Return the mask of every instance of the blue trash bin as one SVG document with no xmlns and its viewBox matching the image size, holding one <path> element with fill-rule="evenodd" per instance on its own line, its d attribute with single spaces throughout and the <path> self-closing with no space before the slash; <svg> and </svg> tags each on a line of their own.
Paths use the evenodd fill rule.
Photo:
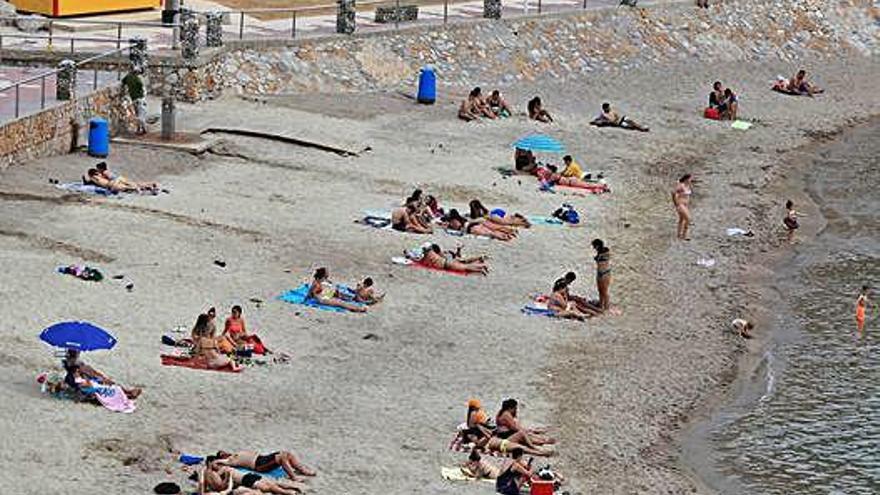
<svg viewBox="0 0 880 495">
<path fill-rule="evenodd" d="M 436 99 L 436 76 L 432 67 L 426 66 L 421 69 L 418 88 L 417 101 L 424 104 L 433 104 Z"/>
<path fill-rule="evenodd" d="M 89 120 L 88 155 L 95 157 L 104 158 L 108 156 L 109 152 L 109 126 L 106 119 L 96 117 Z"/>
</svg>

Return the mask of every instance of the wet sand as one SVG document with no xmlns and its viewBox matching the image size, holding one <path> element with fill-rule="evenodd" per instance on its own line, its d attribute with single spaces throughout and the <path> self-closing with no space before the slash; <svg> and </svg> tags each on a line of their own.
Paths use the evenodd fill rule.
<svg viewBox="0 0 880 495">
<path fill-rule="evenodd" d="M 115 145 L 109 165 L 133 179 L 158 180 L 172 189 L 172 195 L 107 199 L 62 196 L 47 179 L 76 180 L 95 160 L 79 154 L 14 166 L 2 172 L 0 246 L 6 269 L 0 277 L 7 322 L 0 413 L 30 427 L 10 429 L 1 459 L 10 492 L 141 493 L 160 481 L 185 479 L 171 452 L 206 453 L 219 449 L 293 450 L 321 473 L 310 484 L 322 493 L 484 493 L 489 488 L 444 482 L 438 472 L 465 457 L 445 450 L 470 396 L 479 396 L 493 415 L 502 397 L 519 397 L 523 422 L 550 425 L 560 439 L 553 465 L 569 476 L 573 493 L 685 493 L 706 491 L 679 460 L 677 431 L 725 397 L 742 357 L 761 353 L 762 337 L 745 343 L 726 331 L 730 318 L 762 314 L 761 291 L 741 283 L 746 265 L 754 275 L 768 268 L 754 263 L 755 254 L 780 248 L 782 201 L 774 186 L 795 170 L 784 157 L 799 146 L 878 113 L 880 101 L 872 90 L 880 68 L 873 59 L 804 62 L 806 68 L 819 67 L 827 95 L 814 99 L 784 97 L 768 91 L 772 77 L 797 68 L 769 63 L 711 67 L 668 66 L 600 75 L 580 82 L 543 82 L 502 89 L 519 110 L 536 93 L 558 120 L 552 127 L 531 123 L 523 117 L 465 125 L 454 118 L 458 102 L 445 92 L 433 107 L 417 106 L 396 94 L 268 98 L 262 103 L 231 97 L 182 110 L 180 127 L 243 126 L 373 148 L 358 158 L 249 138 L 228 138 L 223 148 L 200 157 Z M 352 223 L 363 209 L 388 208 L 418 186 L 440 197 L 442 203 L 460 207 L 472 198 L 527 214 L 548 214 L 563 202 L 573 203 L 586 221 L 582 228 L 533 227 L 510 244 L 464 238 L 466 252 L 491 254 L 493 271 L 488 277 L 455 277 L 392 265 L 389 258 L 428 239 L 373 230 Z M 33 377 L 58 363 L 35 337 L 44 326 L 65 319 L 86 319 L 111 330 L 120 339 L 116 350 L 88 354 L 88 360 L 120 381 L 145 387 L 137 413 L 125 416 L 41 396 Z M 292 364 L 250 368 L 238 376 L 159 366 L 160 335 L 176 325 L 191 325 L 198 313 L 215 305 L 222 319 L 232 304 L 242 304 L 248 325 L 270 346 L 293 354 Z M 613 194 L 585 197 L 540 194 L 532 178 L 504 179 L 492 168 L 511 165 L 511 141 L 532 130 L 560 137 L 582 166 L 607 175 Z M 612 296 L 623 315 L 578 323 L 522 316 L 520 307 L 569 269 L 579 273 L 575 291 L 595 296 L 590 239 L 604 238 L 614 253 Z M 303 282 L 317 266 L 328 266 L 335 281 L 352 283 L 369 274 L 388 299 L 368 315 L 323 313 L 274 301 L 276 295 Z M 745 133 L 698 117 L 710 85 L 717 78 L 732 86 L 741 96 L 741 116 L 757 122 Z M 692 242 L 674 241 L 675 220 L 669 197 L 678 175 L 695 173 Z M 113 279 L 94 285 L 52 273 L 57 265 L 84 261 L 135 282 L 131 293 Z M 603 100 L 653 129 L 647 134 L 588 126 Z M 755 238 L 727 238 L 724 229 L 735 226 L 755 230 Z M 457 238 L 438 233 L 430 237 L 451 248 Z M 695 265 L 699 257 L 716 259 L 713 269 Z M 212 265 L 215 258 L 229 263 L 224 270 Z"/>
</svg>

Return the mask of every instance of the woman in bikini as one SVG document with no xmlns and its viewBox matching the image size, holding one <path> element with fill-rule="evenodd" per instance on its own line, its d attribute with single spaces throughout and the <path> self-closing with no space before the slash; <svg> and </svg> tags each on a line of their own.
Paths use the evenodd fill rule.
<svg viewBox="0 0 880 495">
<path fill-rule="evenodd" d="M 690 240 L 687 236 L 690 220 L 689 203 L 692 192 L 692 183 L 693 179 L 691 174 L 685 174 L 679 180 L 675 189 L 672 193 L 672 199 L 674 207 L 678 215 L 678 219 L 677 238 L 681 240 Z"/>
<path fill-rule="evenodd" d="M 558 279 L 554 284 L 554 288 L 561 280 L 565 285 L 564 291 L 566 300 L 572 302 L 577 310 L 589 317 L 601 316 L 602 310 L 595 301 L 591 301 L 583 296 L 575 295 L 571 293 L 570 288 L 576 279 L 576 274 L 570 271 L 566 273 L 562 279 Z"/>
<path fill-rule="evenodd" d="M 525 449 L 515 448 L 511 450 L 511 460 L 502 467 L 499 474 L 496 479 L 496 493 L 503 495 L 520 495 L 523 484 L 535 475 L 530 468 L 531 462 L 527 463 L 522 460 Z"/>
<path fill-rule="evenodd" d="M 495 115 L 499 117 L 508 117 L 513 115 L 513 111 L 505 99 L 504 99 L 499 90 L 496 89 L 491 92 L 490 96 L 486 99 L 486 103 Z"/>
<path fill-rule="evenodd" d="M 418 218 L 417 207 L 412 202 L 403 207 L 394 209 L 391 215 L 391 227 L 400 232 L 405 232 L 423 234 L 428 234 L 432 232 L 431 227 L 422 223 Z"/>
<path fill-rule="evenodd" d="M 87 182 L 93 185 L 107 189 L 114 192 L 146 192 L 157 193 L 159 189 L 158 183 L 139 183 L 130 181 L 124 177 L 120 176 L 110 180 L 97 169 L 88 169 L 87 174 L 88 179 Z"/>
<path fill-rule="evenodd" d="M 602 311 L 607 311 L 611 307 L 610 298 L 611 270 L 610 259 L 611 255 L 610 250 L 601 239 L 594 239 L 591 244 L 596 253 L 594 260 L 596 264 L 597 273 L 596 277 L 599 296 L 599 306 Z"/>
<path fill-rule="evenodd" d="M 533 449 L 537 449 L 541 446 L 555 443 L 554 439 L 546 436 L 544 430 L 534 429 L 528 430 L 520 425 L 517 419 L 518 403 L 515 399 L 510 398 L 503 401 L 500 409 L 495 418 L 496 424 L 494 436 L 503 439 L 507 439 Z"/>
<path fill-rule="evenodd" d="M 447 215 L 441 219 L 441 223 L 446 229 L 464 234 L 468 234 L 487 237 L 503 241 L 508 241 L 512 240 L 516 237 L 516 233 L 509 233 L 489 228 L 484 222 L 478 221 L 468 221 L 455 209 L 451 209 Z"/>
<path fill-rule="evenodd" d="M 255 354 L 267 354 L 271 352 L 266 349 L 260 338 L 254 334 L 249 334 L 246 329 L 245 322 L 242 316 L 242 308 L 236 305 L 231 308 L 231 315 L 226 319 L 221 338 L 224 343 L 220 347 L 227 347 L 231 345 L 232 349 L 230 352 L 240 349 L 250 348 Z"/>
<path fill-rule="evenodd" d="M 528 102 L 527 107 L 528 114 L 530 119 L 539 121 L 545 123 L 552 123 L 553 119 L 549 113 L 543 108 L 541 98 L 536 96 Z"/>
<path fill-rule="evenodd" d="M 601 182 L 590 182 L 578 177 L 566 177 L 558 173 L 558 168 L 552 164 L 546 166 L 538 167 L 535 174 L 542 183 L 549 185 L 556 185 L 575 188 L 584 189 L 590 192 L 596 193 L 607 192 L 609 191 L 608 185 Z"/>
<path fill-rule="evenodd" d="M 516 213 L 509 215 L 500 215 L 498 210 L 489 211 L 477 198 L 469 202 L 470 218 L 477 220 L 481 218 L 493 224 L 503 226 L 530 228 L 531 224 L 523 215 Z"/>
<path fill-rule="evenodd" d="M 863 286 L 856 302 L 856 317 L 857 328 L 860 333 L 863 332 L 866 318 L 866 311 L 868 303 L 868 293 L 869 289 L 868 286 Z"/>
<path fill-rule="evenodd" d="M 442 252 L 441 248 L 435 243 L 430 246 L 423 249 L 423 256 L 420 262 L 425 265 L 436 269 L 469 273 L 478 273 L 484 275 L 488 275 L 489 267 L 484 262 L 482 257 L 463 261 L 448 259 Z"/>
<path fill-rule="evenodd" d="M 324 267 L 320 267 L 315 272 L 313 280 L 310 285 L 307 297 L 327 306 L 339 307 L 354 312 L 367 312 L 367 307 L 349 302 L 340 297 L 334 285 L 329 279 L 329 275 L 328 270 Z"/>
<path fill-rule="evenodd" d="M 474 443 L 486 437 L 492 436 L 493 430 L 488 423 L 488 416 L 482 408 L 479 399 L 471 399 L 467 403 L 468 407 L 466 419 L 466 424 L 467 428 L 462 432 L 464 443 Z"/>
<path fill-rule="evenodd" d="M 298 480 L 297 475 L 309 476 L 310 477 L 316 475 L 315 471 L 305 466 L 297 459 L 295 455 L 288 451 L 280 451 L 262 455 L 254 451 L 241 451 L 234 453 L 219 451 L 216 455 L 218 464 L 233 467 L 240 467 L 261 473 L 268 473 L 280 467 L 291 480 Z"/>
<path fill-rule="evenodd" d="M 568 319 L 583 320 L 592 316 L 592 315 L 582 312 L 577 306 L 577 304 L 569 299 L 568 290 L 568 283 L 564 278 L 556 281 L 553 287 L 553 291 L 549 297 L 547 304 L 548 309 L 552 312 L 555 317 Z"/>
<path fill-rule="evenodd" d="M 486 437 L 474 443 L 474 448 L 486 452 L 497 452 L 505 455 L 518 448 L 530 455 L 541 456 L 553 456 L 553 450 L 546 448 L 531 448 L 508 439 L 502 439 L 496 436 Z"/>
<path fill-rule="evenodd" d="M 193 347 L 193 357 L 203 359 L 207 367 L 213 369 L 218 369 L 228 367 L 236 371 L 242 368 L 236 362 L 224 354 L 218 349 L 217 338 L 215 338 L 210 315 L 206 313 L 200 314 L 192 331 Z"/>
</svg>

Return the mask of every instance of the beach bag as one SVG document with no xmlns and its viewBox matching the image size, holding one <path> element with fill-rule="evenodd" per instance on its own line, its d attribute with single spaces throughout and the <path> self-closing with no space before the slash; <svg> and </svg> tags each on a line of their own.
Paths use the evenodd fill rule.
<svg viewBox="0 0 880 495">
<path fill-rule="evenodd" d="M 552 214 L 552 216 L 561 220 L 566 223 L 573 224 L 579 224 L 579 215 L 576 211 L 572 206 L 567 204 L 564 204 Z"/>
<path fill-rule="evenodd" d="M 704 117 L 708 119 L 716 120 L 720 120 L 720 113 L 717 108 L 707 107 L 704 111 Z"/>
</svg>

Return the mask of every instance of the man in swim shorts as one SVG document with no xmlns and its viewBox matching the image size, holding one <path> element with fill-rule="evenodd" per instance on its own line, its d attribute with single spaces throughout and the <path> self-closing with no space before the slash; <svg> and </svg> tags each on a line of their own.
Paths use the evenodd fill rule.
<svg viewBox="0 0 880 495">
<path fill-rule="evenodd" d="M 247 473 L 223 464 L 224 460 L 214 456 L 208 456 L 205 467 L 199 477 L 199 495 L 212 495 L 222 493 L 231 493 L 234 488 L 243 488 L 250 491 L 241 491 L 249 494 L 258 493 L 266 493 L 280 495 L 297 495 L 304 490 L 305 486 L 292 480 L 280 479 L 272 479 L 253 473 Z M 239 489 L 234 492 L 239 494 Z"/>
<path fill-rule="evenodd" d="M 261 473 L 267 473 L 281 467 L 291 480 L 297 480 L 297 474 L 305 476 L 315 476 L 315 472 L 302 464 L 299 461 L 291 452 L 285 451 L 280 451 L 262 455 L 254 451 L 241 451 L 234 453 L 219 451 L 216 456 L 220 465 L 249 469 Z"/>
</svg>

